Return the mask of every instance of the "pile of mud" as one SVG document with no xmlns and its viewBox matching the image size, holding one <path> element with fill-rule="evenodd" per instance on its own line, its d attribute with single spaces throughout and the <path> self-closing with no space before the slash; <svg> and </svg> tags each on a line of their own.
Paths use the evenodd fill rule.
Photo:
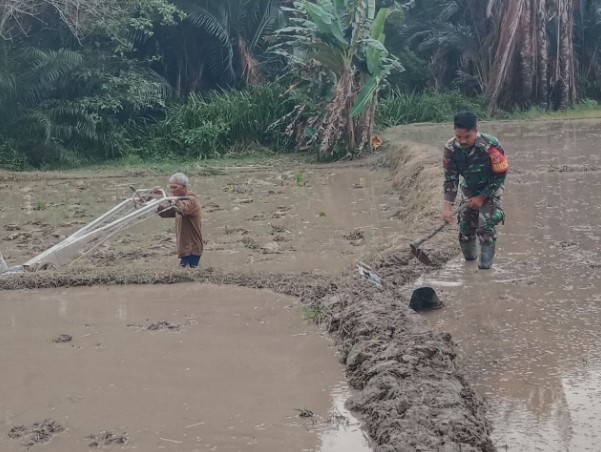
<svg viewBox="0 0 601 452">
<path fill-rule="evenodd" d="M 0 289 L 14 289 L 108 284 L 168 284 L 192 281 L 269 289 L 275 292 L 298 297 L 319 314 L 315 317 L 322 322 L 336 342 L 346 365 L 349 382 L 356 392 L 349 402 L 351 408 L 362 415 L 365 428 L 373 441 L 375 452 L 410 451 L 476 451 L 491 452 L 496 450 L 490 438 L 491 426 L 485 416 L 486 406 L 481 397 L 475 393 L 466 381 L 450 334 L 431 332 L 421 317 L 408 308 L 408 301 L 400 289 L 428 269 L 415 261 L 406 246 L 399 250 L 389 250 L 368 262 L 378 273 L 383 283 L 380 288 L 358 274 L 353 268 L 343 280 L 334 280 L 326 276 L 309 273 L 281 274 L 228 273 L 217 271 L 197 271 L 181 270 L 148 273 L 131 271 L 127 272 L 108 269 L 24 274 L 0 279 Z M 401 202 L 401 214 L 418 234 L 437 222 L 441 195 L 442 175 L 438 156 L 434 150 L 421 146 L 403 144 L 388 150 L 386 159 L 391 166 Z M 438 262 L 444 262 L 457 253 L 451 230 L 438 237 Z M 415 223 L 423 218 L 428 218 L 424 223 Z"/>
</svg>

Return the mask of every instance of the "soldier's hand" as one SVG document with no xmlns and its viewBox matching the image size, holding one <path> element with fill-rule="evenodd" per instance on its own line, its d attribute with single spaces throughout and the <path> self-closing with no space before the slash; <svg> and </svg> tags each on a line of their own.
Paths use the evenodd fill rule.
<svg viewBox="0 0 601 452">
<path fill-rule="evenodd" d="M 471 209 L 480 209 L 482 206 L 486 198 L 482 195 L 478 195 L 470 198 L 467 200 L 468 206 Z"/>
<path fill-rule="evenodd" d="M 452 210 L 452 204 L 446 201 L 443 205 L 443 220 L 448 224 L 452 223 L 453 219 Z"/>
</svg>

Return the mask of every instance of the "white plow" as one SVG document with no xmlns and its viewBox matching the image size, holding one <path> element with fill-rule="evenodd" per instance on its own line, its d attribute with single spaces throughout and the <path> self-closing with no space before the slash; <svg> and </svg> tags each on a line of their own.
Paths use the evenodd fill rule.
<svg viewBox="0 0 601 452">
<path fill-rule="evenodd" d="M 135 189 L 131 187 L 134 192 L 133 196 L 123 201 L 119 204 L 52 247 L 21 265 L 8 268 L 0 252 L 0 274 L 21 273 L 25 271 L 34 271 L 51 266 L 60 267 L 73 263 L 93 250 L 112 236 L 151 217 L 156 215 L 160 205 L 166 202 L 170 203 L 187 198 L 169 196 L 161 189 Z"/>
</svg>

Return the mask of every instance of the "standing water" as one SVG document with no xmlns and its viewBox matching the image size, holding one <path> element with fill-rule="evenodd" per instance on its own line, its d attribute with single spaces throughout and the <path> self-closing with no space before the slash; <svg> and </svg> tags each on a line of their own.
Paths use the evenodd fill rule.
<svg viewBox="0 0 601 452">
<path fill-rule="evenodd" d="M 470 380 L 490 403 L 489 415 L 494 425 L 493 439 L 499 450 L 522 451 L 599 451 L 601 425 L 601 252 L 599 248 L 601 233 L 601 155 L 597 146 L 601 141 L 600 120 L 513 123 L 482 125 L 482 131 L 496 135 L 506 148 L 511 167 L 506 186 L 504 205 L 507 223 L 500 228 L 494 270 L 478 271 L 476 263 L 466 263 L 459 256 L 444 268 L 417 281 L 417 285 L 433 286 L 447 305 L 445 309 L 431 313 L 426 317 L 436 328 L 450 332 L 459 344 Z M 415 129 L 413 140 L 433 144 L 443 142 L 451 129 L 421 127 Z"/>
</svg>

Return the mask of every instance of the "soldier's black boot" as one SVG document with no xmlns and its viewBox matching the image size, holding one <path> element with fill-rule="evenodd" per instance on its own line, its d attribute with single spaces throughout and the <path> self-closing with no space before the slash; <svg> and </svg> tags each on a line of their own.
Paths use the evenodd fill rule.
<svg viewBox="0 0 601 452">
<path fill-rule="evenodd" d="M 472 261 L 478 258 L 478 244 L 476 238 L 465 241 L 459 241 L 460 247 L 464 257 L 466 261 Z"/>
<path fill-rule="evenodd" d="M 495 253 L 495 246 L 496 246 L 495 242 L 487 244 L 480 244 L 480 259 L 478 267 L 481 269 L 490 269 L 492 266 Z"/>
</svg>

